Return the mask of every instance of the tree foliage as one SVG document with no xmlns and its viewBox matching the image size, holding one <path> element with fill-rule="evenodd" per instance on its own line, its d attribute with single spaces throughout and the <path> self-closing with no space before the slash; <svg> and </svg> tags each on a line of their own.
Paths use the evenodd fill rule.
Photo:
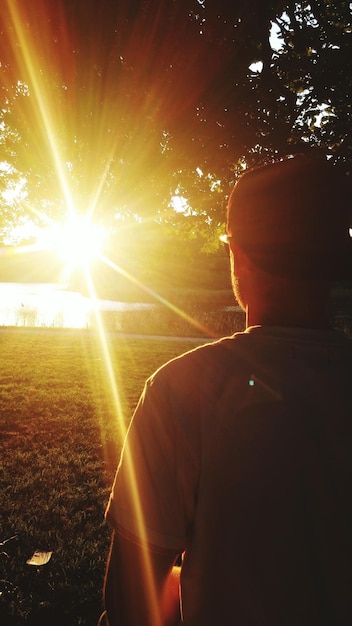
<svg viewBox="0 0 352 626">
<path fill-rule="evenodd" d="M 224 205 L 231 181 L 242 166 L 265 162 L 284 155 L 313 148 L 351 165 L 351 8 L 347 0 L 315 0 L 295 2 L 253 0 L 249 2 L 221 0 L 123 0 L 119 2 L 84 0 L 3 0 L 0 10 L 0 72 L 1 80 L 0 139 L 3 165 L 0 171 L 1 219 L 3 224 L 30 213 L 35 220 L 39 210 L 58 219 L 72 205 L 82 211 L 91 210 L 99 219 L 112 221 L 116 213 L 146 218 L 180 229 L 194 237 L 198 229 L 207 240 L 209 230 L 215 231 L 224 219 Z M 19 194 L 15 202 L 9 203 L 5 191 L 25 177 L 27 197 Z M 175 212 L 169 201 L 174 194 L 187 199 L 189 219 Z M 274 27 L 282 45 L 275 48 L 269 35 Z"/>
</svg>

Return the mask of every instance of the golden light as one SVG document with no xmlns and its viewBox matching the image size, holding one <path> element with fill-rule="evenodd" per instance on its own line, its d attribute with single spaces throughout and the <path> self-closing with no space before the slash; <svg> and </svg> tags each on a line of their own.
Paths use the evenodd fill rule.
<svg viewBox="0 0 352 626">
<path fill-rule="evenodd" d="M 81 267 L 85 276 L 89 294 L 95 306 L 95 312 L 106 370 L 110 384 L 116 417 L 123 432 L 127 422 L 123 413 L 119 385 L 110 351 L 109 343 L 99 311 L 93 280 L 89 270 L 91 264 L 99 259 L 108 267 L 137 285 L 163 305 L 167 306 L 181 317 L 187 319 L 199 328 L 200 324 L 117 265 L 103 255 L 106 232 L 92 221 L 91 216 L 102 201 L 104 184 L 109 178 L 109 164 L 114 160 L 119 142 L 118 123 L 114 122 L 116 116 L 114 107 L 114 119 L 111 124 L 111 133 L 107 110 L 100 107 L 104 97 L 95 88 L 98 75 L 96 71 L 91 78 L 92 89 L 88 90 L 84 102 L 83 111 L 99 101 L 99 117 L 101 128 L 109 127 L 109 135 L 92 134 L 94 141 L 90 146 L 90 134 L 81 137 L 88 148 L 85 153 L 86 162 L 78 172 L 76 179 L 70 176 L 67 166 L 68 158 L 64 149 L 65 143 L 61 130 L 64 126 L 66 111 L 60 109 L 60 102 L 70 98 L 74 92 L 66 92 L 67 73 L 72 65 L 72 75 L 76 75 L 80 66 L 76 65 L 79 55 L 73 51 L 68 58 L 70 63 L 54 64 L 57 54 L 53 54 L 50 45 L 55 38 L 44 31 L 51 22 L 45 10 L 46 0 L 41 1 L 42 12 L 37 9 L 37 3 L 16 2 L 12 0 L 4 0 L 8 13 L 9 29 L 13 34 L 13 53 L 22 74 L 28 77 L 29 85 L 28 100 L 32 104 L 32 121 L 37 137 L 34 145 L 40 145 L 40 140 L 44 138 L 44 145 L 62 201 L 70 216 L 65 223 L 46 222 L 46 226 L 33 232 L 30 225 L 25 224 L 23 234 L 35 239 L 35 245 L 21 248 L 22 253 L 30 249 L 52 251 L 64 261 L 66 274 L 73 268 Z M 96 174 L 96 182 L 82 178 L 84 183 L 89 189 L 84 191 L 90 207 L 86 217 L 80 217 L 76 214 L 72 179 L 77 181 L 82 170 L 88 172 L 97 171 L 96 164 L 101 149 L 105 164 L 102 172 Z M 146 552 L 146 560 L 144 564 L 145 577 L 149 584 L 150 614 L 155 616 L 154 622 L 156 626 L 161 623 L 158 607 L 158 596 L 151 565 Z M 68 115 L 67 125 L 70 130 L 69 138 L 80 137 L 79 131 L 89 124 L 85 117 L 81 125 L 76 117 L 76 110 L 72 104 L 72 115 Z M 146 531 L 138 491 L 135 486 L 134 497 L 137 521 L 141 538 L 146 539 Z M 28 26 L 30 22 L 28 18 L 35 4 L 35 19 L 41 21 L 43 28 L 43 38 L 35 40 Z M 47 76 L 62 76 L 63 93 L 59 92 L 59 98 L 53 97 L 54 91 Z M 137 142 L 130 158 L 138 161 L 142 152 Z M 127 462 L 133 479 L 134 475 L 133 461 L 127 453 Z M 32 209 L 37 221 L 42 221 L 42 216 Z M 23 188 L 17 187 L 12 193 L 20 194 Z M 72 306 L 78 313 L 77 298 Z M 76 148 L 76 140 L 70 143 L 72 149 Z M 182 196 L 179 208 L 184 210 Z M 138 126 L 132 136 L 138 136 Z M 148 120 L 148 114 L 140 119 Z M 66 51 L 71 49 L 69 43 Z M 65 24 L 60 22 L 62 29 Z"/>
<path fill-rule="evenodd" d="M 67 266 L 72 269 L 79 267 L 87 270 L 91 264 L 98 259 L 103 250 L 107 234 L 103 227 L 93 223 L 86 218 L 75 216 L 70 218 L 64 224 L 53 223 L 48 227 L 40 231 L 37 238 L 37 247 L 52 251 L 64 261 Z"/>
</svg>

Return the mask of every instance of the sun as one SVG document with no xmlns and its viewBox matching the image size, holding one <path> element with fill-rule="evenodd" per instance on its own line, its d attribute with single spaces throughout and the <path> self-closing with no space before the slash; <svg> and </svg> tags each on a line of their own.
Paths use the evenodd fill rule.
<svg viewBox="0 0 352 626">
<path fill-rule="evenodd" d="M 92 263 L 96 261 L 102 253 L 107 234 L 104 228 L 83 217 L 77 216 L 73 216 L 63 223 L 53 223 L 38 234 L 37 244 L 38 248 L 44 248 L 53 252 L 71 269 L 78 268 L 88 269 Z"/>
</svg>

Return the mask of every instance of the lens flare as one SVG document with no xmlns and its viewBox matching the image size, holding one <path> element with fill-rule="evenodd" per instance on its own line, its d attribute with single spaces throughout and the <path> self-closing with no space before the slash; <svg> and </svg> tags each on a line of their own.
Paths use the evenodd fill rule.
<svg viewBox="0 0 352 626">
<path fill-rule="evenodd" d="M 63 258 L 68 267 L 81 265 L 90 295 L 94 302 L 95 291 L 90 269 L 93 260 L 100 260 L 117 273 L 123 275 L 162 304 L 167 306 L 178 315 L 192 323 L 197 329 L 201 328 L 210 338 L 213 334 L 180 309 L 176 307 L 108 258 L 103 255 L 103 247 L 106 234 L 102 228 L 94 225 L 94 214 L 101 200 L 102 191 L 109 174 L 109 163 L 115 156 L 118 140 L 114 138 L 117 133 L 112 126 L 110 143 L 105 145 L 98 132 L 94 137 L 95 150 L 88 150 L 84 157 L 87 161 L 83 171 L 85 178 L 80 179 L 77 174 L 75 181 L 77 190 L 78 181 L 82 179 L 89 191 L 82 189 L 80 195 L 88 195 L 87 212 L 80 219 L 75 212 L 75 199 L 78 193 L 73 193 L 72 178 L 67 167 L 68 160 L 63 146 L 64 142 L 60 133 L 64 121 L 62 113 L 53 93 L 52 85 L 44 80 L 43 58 L 47 58 L 47 75 L 55 75 L 55 66 L 49 73 L 50 65 L 55 55 L 40 55 L 38 51 L 43 42 L 35 41 L 28 25 L 26 14 L 20 11 L 30 10 L 31 3 L 21 3 L 10 0 L 5 0 L 10 22 L 9 29 L 13 34 L 12 49 L 19 69 L 29 78 L 30 92 L 28 96 L 33 104 L 33 119 L 36 125 L 39 145 L 40 138 L 44 138 L 46 152 L 42 159 L 48 158 L 55 177 L 54 186 L 59 191 L 61 202 L 68 219 L 60 224 L 41 216 L 35 209 L 31 209 L 37 222 L 44 219 L 46 227 L 37 231 L 36 240 L 31 249 L 51 249 Z M 123 432 L 126 424 L 121 402 L 121 392 L 109 348 L 109 344 L 99 312 L 96 307 L 96 315 L 107 377 L 110 383 L 116 419 Z M 151 564 L 146 550 L 146 558 L 144 566 L 150 601 L 150 614 L 156 617 L 153 621 L 156 626 L 161 623 L 156 591 Z M 138 521 L 140 537 L 145 540 L 146 536 L 142 511 L 137 487 L 134 494 L 136 517 Z M 130 158 L 138 163 L 142 152 L 146 157 L 154 146 L 143 146 L 143 152 L 137 141 Z M 105 158 L 106 167 L 98 175 L 95 160 L 98 145 Z M 102 126 L 107 123 L 105 117 L 106 112 L 103 105 L 98 116 Z M 127 455 L 127 461 L 132 477 L 134 474 L 134 459 Z M 42 21 L 44 27 L 48 23 L 47 16 L 38 12 L 37 19 Z M 71 135 L 76 137 L 75 118 L 73 114 Z M 147 203 L 148 193 L 141 197 L 141 203 Z M 92 138 L 89 133 L 86 139 L 87 146 Z M 92 171 L 96 172 L 97 183 L 91 175 Z M 133 180 L 129 180 L 126 188 L 131 187 Z M 145 120 L 148 116 L 140 116 L 139 120 Z M 22 252 L 28 251 L 28 246 L 22 248 Z M 138 136 L 138 127 L 134 132 L 134 136 Z M 69 64 L 64 64 L 66 72 Z M 41 5 L 44 11 L 46 2 Z M 90 101 L 87 97 L 87 108 Z M 182 101 L 186 94 L 182 94 Z M 94 82 L 92 73 L 92 86 Z"/>
<path fill-rule="evenodd" d="M 39 249 L 44 249 L 51 250 L 67 263 L 68 267 L 80 267 L 85 268 L 91 265 L 91 263 L 97 260 L 102 252 L 107 235 L 106 231 L 103 227 L 96 225 L 84 218 L 73 217 L 63 224 L 53 224 L 39 232 L 37 239 L 37 244 Z"/>
</svg>

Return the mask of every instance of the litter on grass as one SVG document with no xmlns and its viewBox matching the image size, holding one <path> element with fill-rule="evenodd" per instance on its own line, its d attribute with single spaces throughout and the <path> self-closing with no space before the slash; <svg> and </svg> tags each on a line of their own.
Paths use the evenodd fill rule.
<svg viewBox="0 0 352 626">
<path fill-rule="evenodd" d="M 52 551 L 49 552 L 35 551 L 30 559 L 29 559 L 25 562 L 29 565 L 37 566 L 41 566 L 47 564 L 49 561 L 52 555 Z"/>
</svg>

